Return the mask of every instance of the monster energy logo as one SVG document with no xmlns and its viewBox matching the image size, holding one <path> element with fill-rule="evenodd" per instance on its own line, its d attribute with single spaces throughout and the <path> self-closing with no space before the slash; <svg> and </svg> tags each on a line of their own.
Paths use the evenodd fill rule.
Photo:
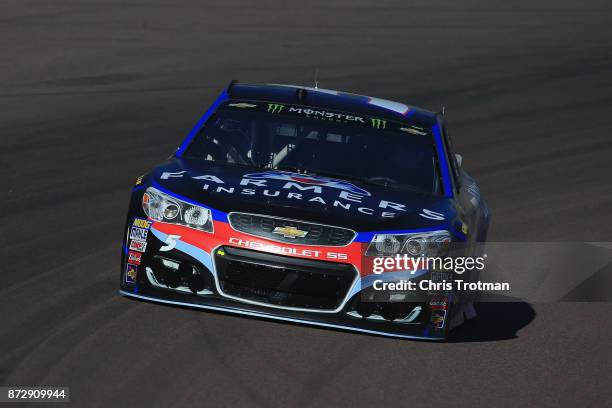
<svg viewBox="0 0 612 408">
<path fill-rule="evenodd" d="M 386 127 L 386 121 L 381 119 L 371 118 L 370 117 L 371 123 L 373 128 L 380 129 L 385 129 Z"/>
<path fill-rule="evenodd" d="M 276 114 L 281 113 L 284 107 L 284 105 L 278 104 L 268 104 L 268 107 L 267 112 L 269 113 Z"/>
</svg>

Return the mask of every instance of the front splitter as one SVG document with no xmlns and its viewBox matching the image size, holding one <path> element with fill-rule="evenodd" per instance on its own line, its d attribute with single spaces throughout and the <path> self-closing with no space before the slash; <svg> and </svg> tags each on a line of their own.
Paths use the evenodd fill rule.
<svg viewBox="0 0 612 408">
<path fill-rule="evenodd" d="M 447 339 L 440 336 L 436 337 L 435 332 L 430 334 L 426 324 L 400 324 L 376 322 L 335 314 L 298 312 L 289 310 L 275 309 L 233 301 L 216 296 L 212 296 L 204 298 L 182 293 L 170 292 L 149 289 L 130 291 L 125 287 L 119 291 L 123 296 L 159 303 L 230 313 L 240 315 L 308 325 L 333 329 L 343 330 L 368 334 L 405 339 L 439 341 Z"/>
</svg>

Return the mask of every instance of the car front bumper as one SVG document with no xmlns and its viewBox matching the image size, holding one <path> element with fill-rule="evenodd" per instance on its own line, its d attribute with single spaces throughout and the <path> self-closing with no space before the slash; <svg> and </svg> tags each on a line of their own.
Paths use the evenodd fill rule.
<svg viewBox="0 0 612 408">
<path fill-rule="evenodd" d="M 373 275 L 363 273 L 363 255 L 366 243 L 356 242 L 344 247 L 316 248 L 316 257 L 298 246 L 275 243 L 239 233 L 227 225 L 216 223 L 214 234 L 198 231 L 186 227 L 137 218 L 129 218 L 122 260 L 121 294 L 133 298 L 167 304 L 198 308 L 256 317 L 407 339 L 444 340 L 448 333 L 451 305 L 447 298 L 442 311 L 439 306 L 432 306 L 423 298 L 401 306 L 404 315 L 411 314 L 409 319 L 383 317 L 381 305 L 378 313 L 361 314 L 362 291 L 370 286 Z M 132 231 L 133 226 L 140 228 L 140 240 L 134 239 Z M 199 280 L 192 286 L 192 280 L 196 274 Z M 139 241 L 141 248 L 136 248 L 134 241 Z M 236 272 L 244 265 L 248 265 L 246 269 Z M 432 319 L 435 312 L 437 320 Z"/>
</svg>

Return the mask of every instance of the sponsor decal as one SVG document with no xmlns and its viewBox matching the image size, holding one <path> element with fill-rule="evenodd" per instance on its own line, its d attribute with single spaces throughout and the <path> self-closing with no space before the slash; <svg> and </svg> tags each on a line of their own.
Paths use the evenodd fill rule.
<svg viewBox="0 0 612 408">
<path fill-rule="evenodd" d="M 270 244 L 257 241 L 253 241 L 230 236 L 229 243 L 240 247 L 285 255 L 292 255 L 310 258 L 328 259 L 337 260 L 348 260 L 348 254 L 344 253 L 326 251 L 318 249 L 310 249 L 296 248 Z M 216 254 L 221 254 L 218 250 Z"/>
<path fill-rule="evenodd" d="M 134 284 L 136 283 L 137 273 L 137 266 L 132 264 L 128 264 L 126 265 L 125 278 L 125 283 L 128 284 Z"/>
<path fill-rule="evenodd" d="M 145 241 L 147 238 L 149 230 L 144 228 L 135 227 L 131 227 L 130 232 L 130 239 Z"/>
<path fill-rule="evenodd" d="M 139 176 L 136 180 L 135 185 L 140 185 L 142 183 L 143 177 L 144 176 Z"/>
<path fill-rule="evenodd" d="M 270 171 L 266 172 L 246 174 L 242 177 L 249 179 L 257 180 L 268 179 L 296 182 L 302 184 L 332 188 L 347 191 L 356 194 L 367 196 L 372 195 L 367 191 L 358 187 L 351 183 L 345 181 L 329 178 L 296 173 L 281 171 Z"/>
<path fill-rule="evenodd" d="M 272 233 L 281 235 L 286 238 L 293 238 L 291 239 L 300 238 L 304 238 L 308 233 L 307 231 L 299 230 L 298 228 L 291 226 L 286 226 L 284 227 L 276 227 L 272 232 Z"/>
<path fill-rule="evenodd" d="M 322 108 L 314 108 L 310 106 L 304 106 L 275 103 L 269 103 L 258 105 L 251 104 L 247 101 L 235 101 L 226 105 L 230 107 L 251 108 L 257 108 L 258 111 L 266 111 L 272 114 L 290 114 L 303 115 L 309 119 L 324 120 L 347 123 L 363 124 L 378 129 L 389 129 L 406 131 L 420 135 L 425 135 L 429 133 L 423 128 L 414 125 L 377 118 L 372 118 L 341 112 L 326 110 Z M 384 107 L 405 115 L 410 109 L 408 106 L 394 102 L 381 100 L 374 98 L 366 98 L 370 104 Z"/>
<path fill-rule="evenodd" d="M 146 241 L 138 240 L 131 240 L 129 245 L 129 249 L 132 250 L 140 252 L 145 252 L 147 244 L 147 242 Z"/>
<path fill-rule="evenodd" d="M 448 281 L 452 280 L 451 279 L 451 274 L 447 272 L 431 272 L 431 282 L 438 283 Z"/>
<path fill-rule="evenodd" d="M 422 209 L 422 211 L 419 215 L 422 217 L 434 220 L 444 220 L 444 214 L 436 212 L 426 209 Z"/>
<path fill-rule="evenodd" d="M 239 102 L 241 103 L 231 103 L 227 105 L 231 107 L 246 108 L 253 108 L 257 106 L 257 105 L 244 102 Z"/>
<path fill-rule="evenodd" d="M 421 281 L 420 286 L 421 290 L 427 291 L 426 293 L 429 295 L 439 295 L 443 296 L 448 293 L 448 291 L 452 289 L 452 283 L 451 274 L 447 272 L 436 272 L 432 271 L 430 275 L 430 280 L 425 280 Z"/>
<path fill-rule="evenodd" d="M 364 118 L 359 116 L 354 115 L 350 115 L 337 112 L 331 112 L 323 110 L 317 109 L 306 108 L 296 107 L 289 107 L 288 113 L 294 113 L 306 115 L 310 119 L 319 119 L 339 121 L 350 122 L 356 122 L 365 123 Z"/>
<path fill-rule="evenodd" d="M 431 323 L 433 327 L 437 329 L 443 329 L 445 324 L 446 310 L 442 309 L 434 309 L 433 311 L 432 309 L 431 319 Z"/>
<path fill-rule="evenodd" d="M 385 129 L 386 127 L 386 120 L 375 118 L 370 118 L 371 124 L 373 128 L 380 129 Z"/>
<path fill-rule="evenodd" d="M 448 302 L 448 298 L 444 296 L 435 296 L 430 300 L 429 305 L 432 307 L 447 308 Z"/>
<path fill-rule="evenodd" d="M 149 229 L 152 224 L 152 222 L 150 221 L 138 218 L 135 218 L 133 222 L 133 226 L 141 228 L 144 228 Z"/>
<path fill-rule="evenodd" d="M 128 262 L 132 264 L 139 265 L 140 265 L 142 254 L 143 253 L 133 251 L 129 251 L 128 254 Z"/>
<path fill-rule="evenodd" d="M 427 135 L 428 133 L 420 128 L 414 127 L 401 127 L 400 130 L 406 132 L 416 135 Z"/>
<path fill-rule="evenodd" d="M 375 200 L 371 198 L 370 192 L 348 182 L 342 180 L 290 172 L 272 170 L 266 172 L 245 174 L 235 184 L 227 185 L 225 181 L 213 174 L 189 175 L 185 171 L 171 172 L 164 172 L 160 175 L 159 180 L 170 180 L 181 179 L 185 177 L 202 182 L 202 189 L 211 193 L 285 198 L 303 202 L 315 203 L 348 211 L 355 211 L 368 216 L 374 216 L 382 218 L 394 218 L 400 213 L 408 211 L 407 205 L 385 200 Z M 324 196 L 324 189 L 338 190 L 338 194 L 334 197 L 329 190 Z M 285 182 L 275 185 L 268 185 L 277 180 Z"/>
<path fill-rule="evenodd" d="M 278 104 L 269 103 L 267 111 L 268 113 L 277 114 L 281 113 L 284 107 L 284 105 Z"/>
</svg>

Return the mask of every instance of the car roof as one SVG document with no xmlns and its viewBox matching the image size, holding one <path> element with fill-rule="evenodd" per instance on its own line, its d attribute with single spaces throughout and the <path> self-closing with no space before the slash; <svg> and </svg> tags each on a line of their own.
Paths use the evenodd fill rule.
<svg viewBox="0 0 612 408">
<path fill-rule="evenodd" d="M 275 84 L 248 84 L 232 82 L 228 88 L 228 94 L 231 99 L 264 101 L 300 105 L 360 114 L 397 121 L 406 122 L 430 128 L 436 121 L 436 113 L 397 102 L 378 98 L 326 89 L 293 85 Z M 298 97 L 298 89 L 306 90 Z"/>
</svg>

